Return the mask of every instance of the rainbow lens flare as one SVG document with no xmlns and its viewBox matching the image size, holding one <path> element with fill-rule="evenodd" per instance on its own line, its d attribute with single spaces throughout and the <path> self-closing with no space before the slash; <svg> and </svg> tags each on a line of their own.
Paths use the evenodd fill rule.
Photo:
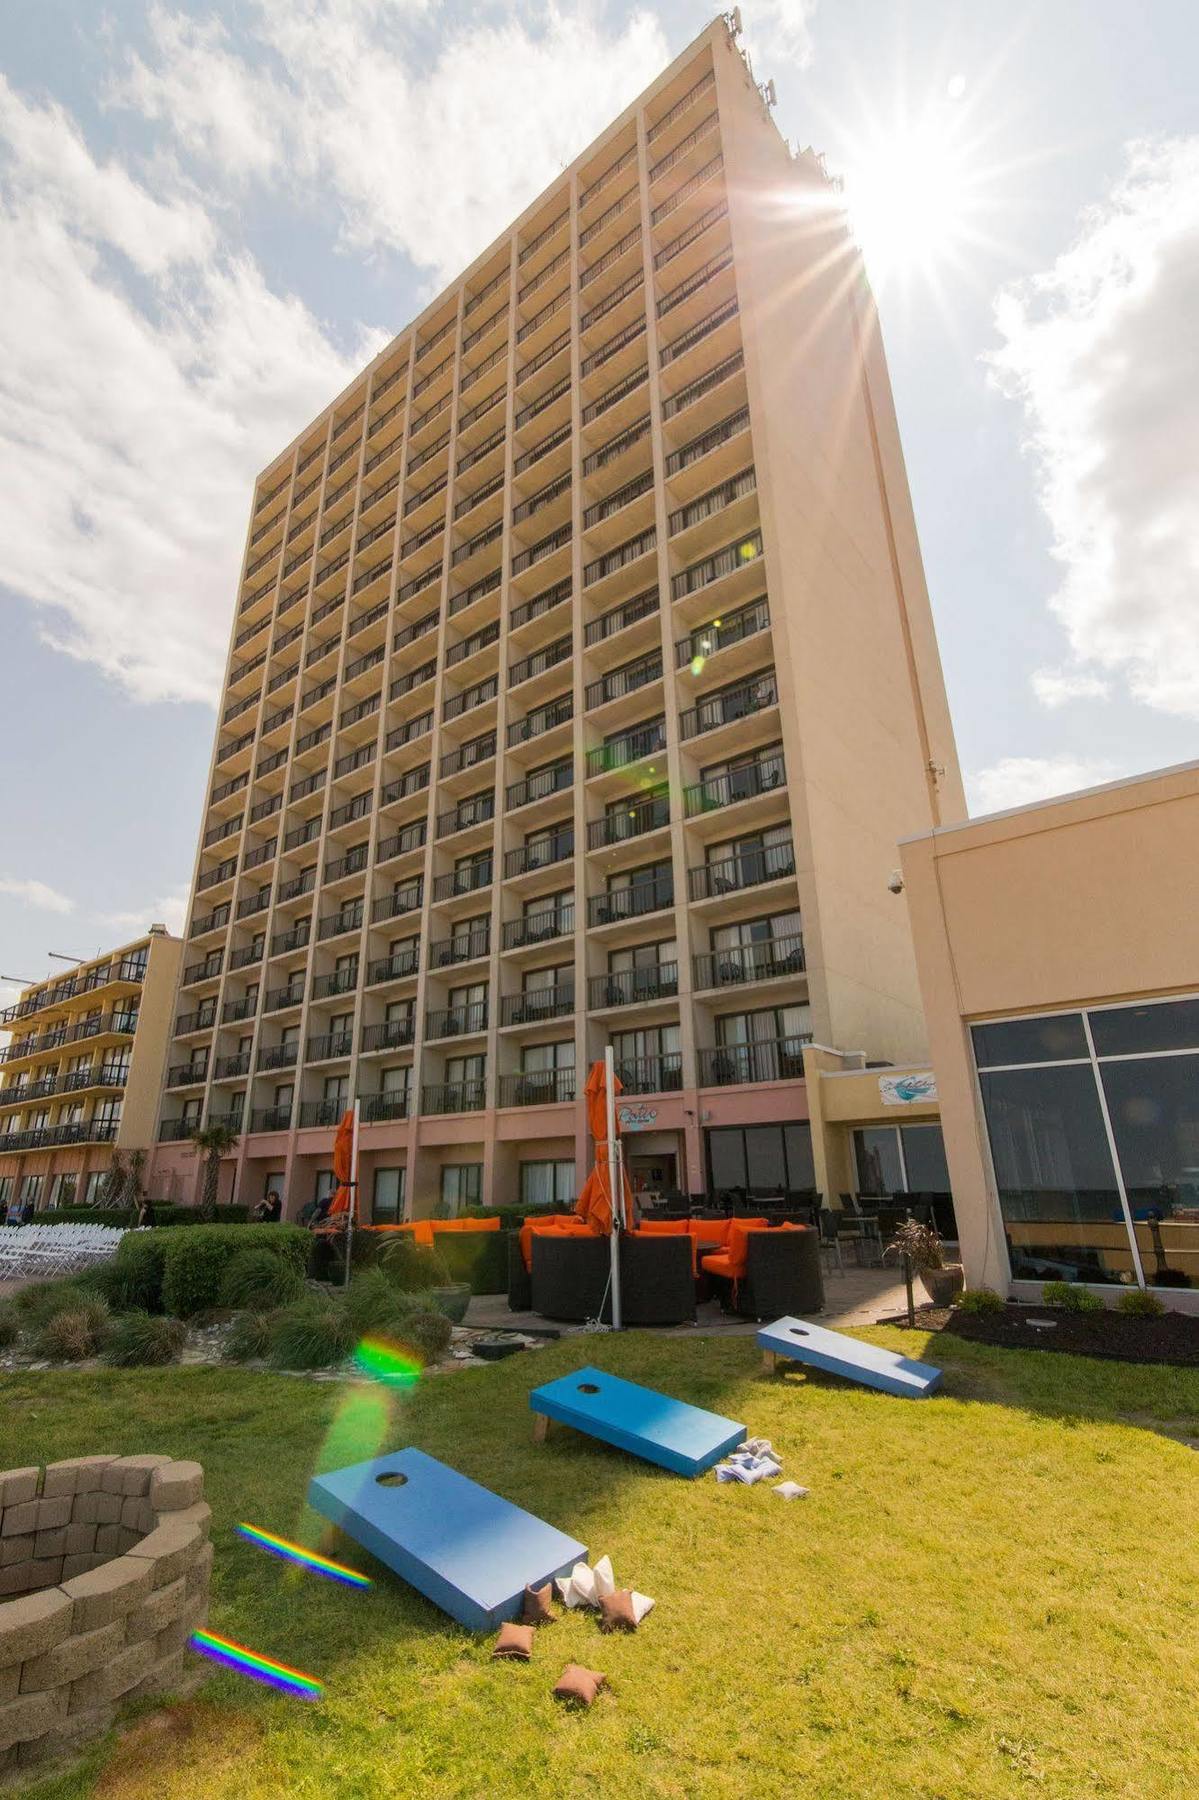
<svg viewBox="0 0 1199 1800">
<path fill-rule="evenodd" d="M 360 1341 L 355 1350 L 353 1359 L 356 1367 L 371 1378 L 393 1387 L 413 1387 L 418 1380 L 423 1366 L 410 1352 L 398 1344 L 380 1337 L 366 1337 Z"/>
<path fill-rule="evenodd" d="M 323 1684 L 318 1680 L 250 1650 L 246 1647 L 201 1629 L 194 1631 L 188 1641 L 191 1648 L 226 1667 L 279 1690 L 306 1699 L 318 1699 L 323 1691 Z"/>
<path fill-rule="evenodd" d="M 327 1578 L 357 1587 L 370 1587 L 372 1583 L 369 1577 L 307 1549 L 300 1545 L 261 1530 L 245 1522 L 240 1522 L 236 1528 L 238 1535 L 256 1546 L 281 1559 L 308 1569 Z"/>
</svg>

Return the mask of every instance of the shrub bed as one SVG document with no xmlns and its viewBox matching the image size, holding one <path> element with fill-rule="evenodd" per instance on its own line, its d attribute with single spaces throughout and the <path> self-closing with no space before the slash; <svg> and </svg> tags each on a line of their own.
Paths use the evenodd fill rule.
<svg viewBox="0 0 1199 1800">
<path fill-rule="evenodd" d="M 114 1323 L 104 1352 L 105 1360 L 114 1366 L 125 1367 L 162 1365 L 176 1361 L 182 1352 L 187 1334 L 187 1327 L 182 1320 L 135 1311 L 122 1314 Z"/>
<path fill-rule="evenodd" d="M 185 1232 L 163 1234 L 162 1309 L 175 1316 L 186 1318 L 220 1304 L 222 1282 L 233 1255 L 242 1251 L 262 1248 L 276 1256 L 302 1277 L 309 1253 L 309 1234 L 301 1227 L 277 1223 L 234 1226 L 198 1226 Z"/>
<path fill-rule="evenodd" d="M 33 1222 L 39 1225 L 51 1225 L 69 1222 L 83 1222 L 127 1228 L 130 1222 L 131 1207 L 101 1208 L 74 1205 L 36 1213 Z M 202 1224 L 199 1207 L 152 1201 L 156 1225 L 163 1227 Z M 247 1222 L 250 1209 L 245 1205 L 225 1204 L 217 1206 L 215 1224 L 233 1224 Z"/>
</svg>

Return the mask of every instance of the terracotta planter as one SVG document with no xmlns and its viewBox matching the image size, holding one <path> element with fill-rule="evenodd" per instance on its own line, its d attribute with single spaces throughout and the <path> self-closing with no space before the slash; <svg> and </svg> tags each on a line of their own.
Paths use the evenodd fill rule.
<svg viewBox="0 0 1199 1800">
<path fill-rule="evenodd" d="M 931 1303 L 938 1308 L 951 1307 L 964 1284 L 964 1273 L 961 1265 L 951 1264 L 940 1268 L 920 1271 L 920 1281 Z"/>
</svg>

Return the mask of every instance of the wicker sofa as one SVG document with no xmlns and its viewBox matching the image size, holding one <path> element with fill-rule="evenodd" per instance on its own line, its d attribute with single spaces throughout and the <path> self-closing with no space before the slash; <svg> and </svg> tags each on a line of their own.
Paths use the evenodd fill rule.
<svg viewBox="0 0 1199 1800">
<path fill-rule="evenodd" d="M 532 1310 L 551 1320 L 580 1321 L 593 1318 L 611 1321 L 611 1297 L 609 1292 L 610 1244 L 606 1237 L 577 1237 L 540 1232 L 532 1238 L 532 1272 L 526 1272 L 518 1248 L 510 1257 L 509 1305 L 515 1310 Z M 695 1290 L 690 1243 L 686 1238 L 641 1238 L 624 1235 L 620 1245 L 622 1320 L 628 1326 L 671 1325 L 695 1320 Z"/>
<path fill-rule="evenodd" d="M 751 1227 L 743 1231 L 740 1245 L 733 1234 L 727 1251 L 702 1257 L 703 1271 L 722 1286 L 722 1301 L 727 1309 L 749 1319 L 768 1320 L 787 1315 L 805 1316 L 823 1310 L 824 1298 L 820 1261 L 820 1240 L 818 1231 L 811 1227 L 788 1226 L 764 1229 Z"/>
</svg>

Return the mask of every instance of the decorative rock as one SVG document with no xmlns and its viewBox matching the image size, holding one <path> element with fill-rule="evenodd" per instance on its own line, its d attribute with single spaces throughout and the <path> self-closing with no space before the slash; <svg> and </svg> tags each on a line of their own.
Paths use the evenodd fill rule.
<svg viewBox="0 0 1199 1800">
<path fill-rule="evenodd" d="M 73 1603 L 72 1627 L 77 1631 L 87 1631 L 108 1623 L 112 1618 L 122 1616 L 147 1596 L 153 1584 L 153 1568 L 143 1560 L 128 1555 L 102 1564 L 86 1574 L 77 1576 L 63 1584 L 62 1591 Z"/>
<path fill-rule="evenodd" d="M 152 1475 L 149 1488 L 149 1505 L 158 1513 L 178 1511 L 192 1506 L 201 1499 L 203 1490 L 203 1472 L 199 1463 L 180 1461 L 158 1469 Z"/>
<path fill-rule="evenodd" d="M 9 1470 L 0 1474 L 0 1506 L 6 1509 L 17 1504 L 32 1501 L 37 1495 L 39 1470 L 35 1467 Z"/>
<path fill-rule="evenodd" d="M 44 1653 L 66 1636 L 72 1625 L 72 1605 L 70 1599 L 58 1589 L 27 1595 L 0 1608 L 0 1668 Z"/>
</svg>

